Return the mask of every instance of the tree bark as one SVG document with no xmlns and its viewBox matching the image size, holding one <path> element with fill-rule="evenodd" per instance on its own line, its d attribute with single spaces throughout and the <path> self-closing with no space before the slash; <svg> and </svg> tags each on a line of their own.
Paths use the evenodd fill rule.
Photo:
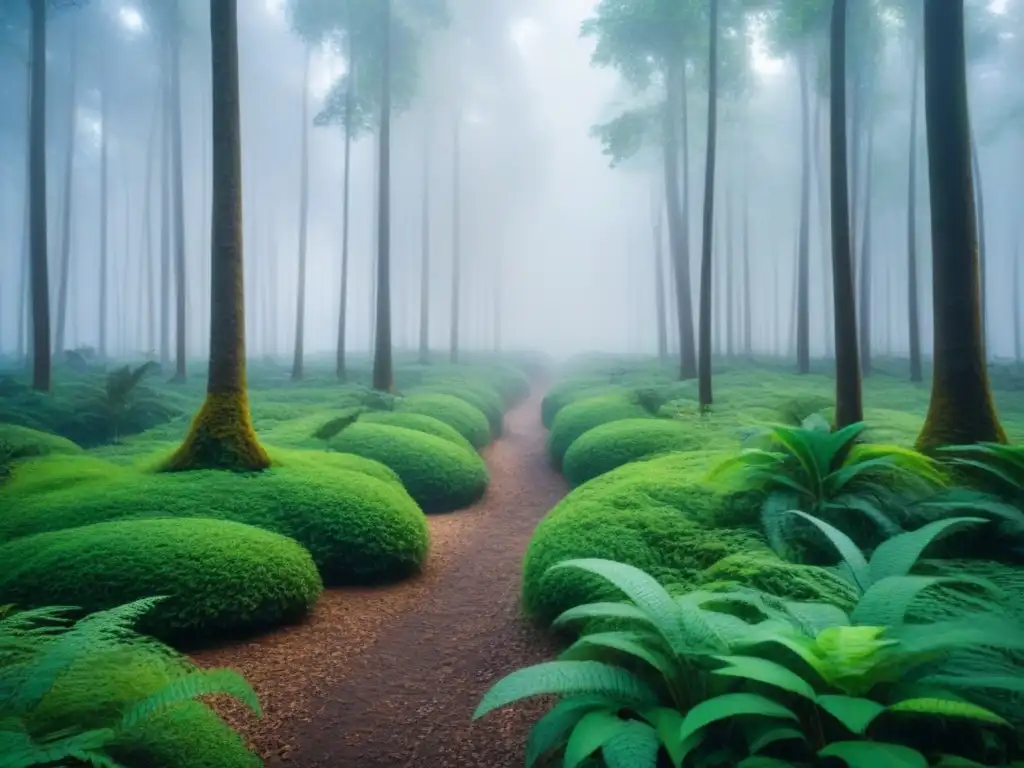
<svg viewBox="0 0 1024 768">
<path fill-rule="evenodd" d="M 988 306 L 987 275 L 987 252 L 984 186 L 981 173 L 979 156 L 976 141 L 972 135 L 970 139 L 970 151 L 972 171 L 974 182 L 977 217 L 978 249 L 979 267 L 979 292 L 981 313 L 982 342 L 987 346 Z M 987 363 L 987 350 L 985 357 Z"/>
<path fill-rule="evenodd" d="M 390 150 L 391 128 L 391 0 L 383 0 L 381 9 L 383 30 L 380 135 L 378 222 L 376 325 L 372 382 L 373 388 L 382 391 L 394 391 L 394 381 L 391 342 L 390 271 Z"/>
<path fill-rule="evenodd" d="M 798 373 L 805 374 L 810 372 L 809 349 L 809 248 L 811 139 L 810 112 L 809 55 L 806 49 L 800 53 L 799 67 L 802 132 L 801 185 L 800 217 L 798 242 L 796 307 L 796 352 Z"/>
<path fill-rule="evenodd" d="M 309 90 L 309 78 L 312 49 L 307 47 L 305 58 L 303 80 L 303 99 L 301 112 L 300 188 L 298 255 L 298 274 L 294 350 L 291 380 L 296 381 L 303 379 L 304 355 L 304 332 L 307 260 L 308 215 L 309 201 L 309 130 L 308 126 Z"/>
<path fill-rule="evenodd" d="M 47 40 L 46 5 L 42 0 L 34 0 L 31 4 L 31 119 L 29 162 L 30 247 L 31 251 L 30 269 L 33 358 L 32 388 L 37 391 L 50 391 L 52 373 L 47 234 L 46 147 L 46 60 Z"/>
<path fill-rule="evenodd" d="M 710 0 L 708 107 L 703 209 L 699 329 L 700 333 L 698 390 L 700 408 L 709 408 L 713 402 L 711 363 L 712 353 L 712 264 L 717 128 L 717 96 L 718 0 Z"/>
<path fill-rule="evenodd" d="M 873 280 L 872 267 L 872 198 L 875 126 L 873 111 L 870 105 L 866 111 L 867 131 L 867 140 L 865 164 L 863 214 L 858 277 L 859 302 L 858 319 L 860 323 L 859 336 L 861 368 L 862 376 L 870 375 L 872 368 L 872 348 L 873 318 L 872 285 Z"/>
<path fill-rule="evenodd" d="M 57 304 L 57 316 L 55 333 L 54 354 L 60 357 L 65 350 L 65 345 L 70 273 L 70 260 L 73 211 L 74 165 L 75 161 L 78 89 L 77 65 L 78 53 L 78 36 L 77 28 L 71 31 L 71 48 L 69 59 L 71 63 L 70 84 L 66 126 L 68 132 L 65 159 L 65 173 L 63 195 L 63 215 L 61 239 L 61 262 Z"/>
<path fill-rule="evenodd" d="M 839 429 L 863 421 L 863 410 L 857 334 L 856 307 L 853 271 L 847 157 L 846 86 L 846 40 L 847 0 L 833 0 L 830 33 L 830 166 L 831 172 L 830 185 L 832 224 L 831 233 L 835 326 L 836 382 L 835 428 Z"/>
<path fill-rule="evenodd" d="M 917 244 L 917 147 L 919 96 L 919 90 L 922 46 L 919 42 L 915 42 L 913 58 L 911 118 L 908 181 L 907 224 L 907 249 L 908 259 L 907 268 L 908 322 L 910 376 L 911 382 L 921 382 L 923 378 L 921 354 L 918 265 Z"/>
<path fill-rule="evenodd" d="M 963 0 L 941 1 L 924 4 L 925 109 L 928 153 L 933 264 L 934 359 L 931 400 L 925 423 L 916 443 L 920 450 L 986 441 L 1007 442 L 992 400 L 984 351 L 977 222 L 971 170 L 971 134 L 967 96 Z"/>
<path fill-rule="evenodd" d="M 211 269 L 211 310 L 210 355 L 206 400 L 196 417 L 183 444 L 166 464 L 165 470 L 226 469 L 241 471 L 257 471 L 269 467 L 270 461 L 253 431 L 246 386 L 245 310 L 242 229 L 241 127 L 239 89 L 236 0 L 210 0 L 211 63 L 212 69 L 212 143 L 213 161 Z"/>
</svg>

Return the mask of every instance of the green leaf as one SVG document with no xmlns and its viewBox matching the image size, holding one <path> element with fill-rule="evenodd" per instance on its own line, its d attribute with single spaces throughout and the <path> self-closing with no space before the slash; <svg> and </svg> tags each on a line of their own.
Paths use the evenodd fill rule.
<svg viewBox="0 0 1024 768">
<path fill-rule="evenodd" d="M 798 717 L 789 709 L 763 696 L 749 693 L 728 693 L 697 704 L 687 713 L 681 727 L 680 738 L 684 741 L 693 734 L 713 723 L 739 716 L 757 716 L 798 721 Z"/>
<path fill-rule="evenodd" d="M 596 695 L 607 696 L 618 702 L 620 706 L 639 708 L 652 706 L 658 703 L 658 697 L 645 683 L 624 669 L 597 661 L 552 661 L 517 670 L 496 683 L 485 695 L 474 713 L 473 718 L 477 719 L 493 710 L 522 699 L 538 695 L 551 694 L 564 697 Z"/>
<path fill-rule="evenodd" d="M 632 604 L 620 602 L 594 602 L 573 607 L 560 614 L 552 623 L 552 627 L 558 628 L 574 621 L 599 619 L 624 620 L 635 620 L 653 626 L 647 614 Z"/>
<path fill-rule="evenodd" d="M 798 740 L 802 741 L 806 738 L 801 731 L 793 727 L 767 722 L 754 721 L 749 728 L 745 728 L 749 751 L 754 755 L 771 745 L 783 741 Z"/>
<path fill-rule="evenodd" d="M 971 703 L 934 697 L 906 699 L 888 707 L 888 711 L 930 715 L 950 719 L 964 719 L 996 725 L 1010 727 L 1010 723 L 1000 716 L 989 710 Z"/>
<path fill-rule="evenodd" d="M 655 729 L 660 740 L 669 756 L 674 768 L 681 768 L 682 764 L 688 753 L 698 746 L 700 739 L 694 739 L 688 745 L 680 738 L 683 716 L 678 710 L 666 707 L 656 707 L 643 711 L 641 714 Z"/>
<path fill-rule="evenodd" d="M 825 694 L 818 697 L 816 703 L 840 722 L 846 729 L 855 734 L 863 735 L 874 720 L 886 710 L 885 706 L 867 699 L 842 695 Z"/>
<path fill-rule="evenodd" d="M 805 519 L 819 529 L 826 536 L 836 549 L 843 561 L 848 567 L 854 583 L 862 592 L 866 590 L 870 584 L 870 576 L 868 562 L 860 548 L 845 534 L 833 526 L 813 516 L 798 510 L 792 510 L 791 513 Z"/>
<path fill-rule="evenodd" d="M 119 731 L 127 731 L 160 711 L 184 702 L 193 700 L 205 695 L 222 694 L 231 696 L 245 705 L 259 717 L 262 713 L 258 699 L 252 687 L 241 674 L 229 669 L 212 669 L 208 670 L 197 670 L 171 681 L 146 698 L 131 705 L 124 713 L 118 726 Z"/>
<path fill-rule="evenodd" d="M 763 683 L 791 692 L 814 701 L 816 694 L 815 689 L 798 675 L 780 664 L 769 660 L 750 656 L 716 656 L 715 658 L 727 664 L 724 668 L 713 670 L 713 674 L 736 677 Z"/>
<path fill-rule="evenodd" d="M 965 581 L 959 578 L 910 575 L 885 576 L 873 583 L 861 597 L 851 613 L 851 618 L 856 624 L 866 625 L 899 627 L 905 623 L 907 613 L 914 601 L 925 591 L 933 587 L 961 583 Z"/>
<path fill-rule="evenodd" d="M 602 757 L 607 768 L 656 768 L 660 742 L 655 730 L 645 723 L 636 720 L 627 722 L 609 739 L 602 746 Z"/>
<path fill-rule="evenodd" d="M 566 738 L 582 717 L 589 712 L 601 708 L 615 710 L 618 705 L 614 700 L 602 697 L 581 697 L 561 700 L 539 720 L 532 726 L 527 740 L 526 749 L 525 768 L 532 768 L 541 757 L 557 747 L 562 746 Z"/>
<path fill-rule="evenodd" d="M 900 576 L 909 574 L 926 548 L 941 535 L 969 526 L 987 522 L 985 519 L 976 517 L 960 517 L 936 521 L 929 523 L 914 531 L 904 533 L 887 540 L 878 546 L 872 556 L 869 568 L 870 582 L 875 582 L 890 576 Z"/>
<path fill-rule="evenodd" d="M 934 763 L 934 768 L 988 768 L 983 764 L 963 757 L 943 754 L 938 756 L 938 762 Z"/>
<path fill-rule="evenodd" d="M 928 763 L 924 756 L 915 750 L 899 745 L 866 741 L 845 741 L 830 744 L 818 752 L 818 757 L 835 757 L 844 761 L 849 768 L 878 768 L 883 765 L 887 768 L 928 768 Z"/>
<path fill-rule="evenodd" d="M 566 746 L 563 761 L 563 768 L 577 768 L 620 730 L 627 723 L 612 712 L 600 710 L 588 713 L 581 718 L 571 733 Z"/>
<path fill-rule="evenodd" d="M 737 764 L 736 768 L 794 768 L 792 763 L 774 758 L 756 755 L 745 758 Z"/>
<path fill-rule="evenodd" d="M 585 659 L 596 650 L 602 649 L 615 651 L 631 656 L 644 662 L 667 679 L 671 679 L 675 673 L 672 662 L 661 653 L 645 646 L 643 642 L 643 634 L 618 631 L 585 634 L 560 655 L 560 659 Z"/>
</svg>

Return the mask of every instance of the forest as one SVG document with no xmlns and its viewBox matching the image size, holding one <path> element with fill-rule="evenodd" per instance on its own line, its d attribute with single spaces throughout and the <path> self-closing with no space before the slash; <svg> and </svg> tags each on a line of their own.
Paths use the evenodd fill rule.
<svg viewBox="0 0 1024 768">
<path fill-rule="evenodd" d="M 0 451 L 0 768 L 520 768 L 1024 768 L 1024 252 L 1024 0 L 0 0 Z"/>
</svg>

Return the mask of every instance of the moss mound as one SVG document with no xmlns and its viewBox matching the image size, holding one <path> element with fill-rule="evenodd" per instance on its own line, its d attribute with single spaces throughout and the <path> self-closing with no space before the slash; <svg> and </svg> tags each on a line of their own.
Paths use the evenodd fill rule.
<svg viewBox="0 0 1024 768">
<path fill-rule="evenodd" d="M 471 452 L 475 450 L 471 443 L 454 428 L 436 418 L 416 413 L 396 411 L 376 411 L 363 414 L 359 417 L 359 423 L 370 423 L 405 428 L 431 435 L 442 439 Z"/>
<path fill-rule="evenodd" d="M 145 597 L 163 594 L 168 597 L 144 617 L 139 630 L 169 641 L 189 643 L 243 635 L 299 619 L 313 606 L 323 587 L 311 555 L 290 538 L 239 523 L 205 519 L 150 519 L 116 521 L 23 537 L 0 547 L 0 561 L 13 565 L 0 573 L 0 602 L 27 608 L 55 605 L 74 605 L 88 612 L 107 609 Z"/>
<path fill-rule="evenodd" d="M 477 449 L 484 447 L 491 441 L 492 437 L 487 418 L 481 411 L 464 400 L 449 394 L 414 394 L 397 402 L 395 410 L 400 412 L 415 413 L 433 417 L 453 427 Z"/>
<path fill-rule="evenodd" d="M 556 466 L 560 466 L 566 453 L 573 442 L 586 432 L 598 426 L 619 420 L 653 418 L 644 408 L 635 402 L 627 395 L 615 394 L 584 398 L 565 407 L 560 410 L 552 425 L 548 443 L 548 451 Z"/>
<path fill-rule="evenodd" d="M 450 511 L 468 506 L 478 500 L 485 492 L 489 478 L 486 467 L 481 457 L 473 451 L 468 451 L 444 439 L 410 429 L 382 424 L 356 422 L 341 432 L 331 443 L 334 449 L 363 456 L 383 463 L 395 471 L 410 494 L 426 513 Z"/>
<path fill-rule="evenodd" d="M 287 469 L 295 469 L 312 473 L 321 473 L 327 470 L 333 470 L 359 473 L 383 482 L 401 487 L 401 480 L 392 469 L 377 461 L 350 453 L 341 453 L 323 450 L 316 451 L 308 450 L 285 450 L 277 448 L 268 448 L 272 461 L 277 466 Z"/>
<path fill-rule="evenodd" d="M 738 585 L 754 588 L 777 597 L 801 601 L 827 602 L 849 610 L 856 604 L 856 594 L 847 582 L 830 571 L 820 567 L 790 563 L 781 559 L 769 551 L 759 551 L 752 553 L 745 552 L 727 556 L 698 575 L 696 583 L 703 586 L 731 586 Z"/>
<path fill-rule="evenodd" d="M 572 485 L 579 485 L 595 477 L 625 464 L 669 452 L 693 450 L 699 448 L 699 441 L 687 425 L 677 421 L 658 419 L 643 418 L 614 421 L 594 427 L 572 442 L 563 459 L 563 472 Z"/>
<path fill-rule="evenodd" d="M 505 402 L 498 390 L 484 380 L 477 378 L 461 378 L 454 380 L 426 381 L 423 386 L 415 390 L 412 394 L 443 394 L 457 397 L 478 410 L 486 416 L 492 437 L 500 436 L 503 430 Z"/>
<path fill-rule="evenodd" d="M 70 440 L 53 434 L 14 424 L 0 423 L 0 445 L 6 446 L 12 451 L 16 458 L 24 458 L 54 454 L 82 454 L 83 449 Z"/>
<path fill-rule="evenodd" d="M 78 527 L 106 521 L 150 517 L 211 518 L 245 523 L 295 539 L 310 552 L 326 585 L 369 584 L 402 578 L 418 571 L 428 551 L 428 534 L 425 516 L 402 487 L 345 468 L 326 472 L 321 464 L 314 471 L 299 465 L 270 469 L 256 476 L 216 471 L 154 474 L 109 464 L 102 475 L 92 471 L 87 478 L 70 481 L 62 477 L 66 460 L 37 459 L 20 468 L 12 482 L 0 490 L 0 506 L 6 511 L 0 518 L 0 542 L 32 534 Z M 33 479 L 26 490 L 20 479 L 26 469 Z"/>
<path fill-rule="evenodd" d="M 541 406 L 541 414 L 542 422 L 545 427 L 551 428 L 558 413 L 567 406 L 579 400 L 593 397 L 620 394 L 625 394 L 625 389 L 610 382 L 606 379 L 582 378 L 571 378 L 558 383 L 551 387 L 543 399 Z"/>
</svg>

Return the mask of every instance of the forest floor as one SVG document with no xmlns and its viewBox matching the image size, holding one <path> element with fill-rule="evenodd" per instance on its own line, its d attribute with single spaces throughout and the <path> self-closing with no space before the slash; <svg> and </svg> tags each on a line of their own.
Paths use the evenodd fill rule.
<svg viewBox="0 0 1024 768">
<path fill-rule="evenodd" d="M 195 661 L 204 666 L 229 666 L 244 673 L 259 694 L 265 715 L 259 720 L 227 705 L 217 707 L 270 765 L 303 768 L 402 768 L 409 765 L 436 768 L 516 768 L 523 764 L 523 748 L 529 725 L 540 715 L 544 702 L 534 702 L 472 722 L 472 713 L 483 694 L 496 680 L 517 668 L 551 658 L 556 649 L 549 638 L 523 621 L 519 606 L 521 560 L 535 525 L 568 490 L 564 478 L 549 466 L 539 409 L 544 390 L 536 386 L 533 394 L 506 414 L 504 434 L 483 451 L 492 478 L 486 496 L 471 508 L 429 519 L 432 541 L 430 558 L 421 576 L 389 587 L 326 590 L 307 622 L 248 642 L 200 652 Z"/>
</svg>

